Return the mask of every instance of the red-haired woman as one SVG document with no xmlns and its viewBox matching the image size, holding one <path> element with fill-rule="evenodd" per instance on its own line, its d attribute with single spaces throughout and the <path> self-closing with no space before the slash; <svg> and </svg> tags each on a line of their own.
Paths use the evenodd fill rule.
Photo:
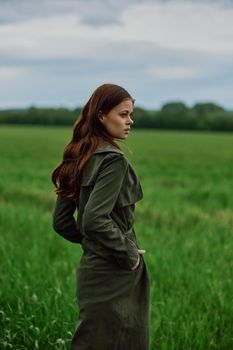
<svg viewBox="0 0 233 350">
<path fill-rule="evenodd" d="M 126 90 L 120 86 L 112 84 L 103 84 L 94 91 L 74 125 L 72 138 L 65 148 L 62 163 L 53 171 L 52 180 L 56 188 L 57 198 L 53 216 L 53 227 L 55 231 L 69 241 L 81 244 L 83 252 L 77 271 L 77 297 L 79 309 L 79 316 L 77 328 L 71 343 L 71 350 L 149 350 L 150 318 L 150 280 L 143 254 L 145 250 L 139 248 L 134 228 L 134 215 L 135 203 L 143 197 L 142 189 L 138 178 L 134 170 L 115 140 L 125 140 L 128 136 L 133 122 L 132 118 L 134 100 Z M 76 207 L 78 212 L 77 221 L 73 218 Z"/>
</svg>

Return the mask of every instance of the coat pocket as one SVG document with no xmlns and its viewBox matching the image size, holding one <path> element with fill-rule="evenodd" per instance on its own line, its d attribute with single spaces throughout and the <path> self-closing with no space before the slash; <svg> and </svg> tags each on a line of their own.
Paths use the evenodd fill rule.
<svg viewBox="0 0 233 350">
<path fill-rule="evenodd" d="M 79 198 L 79 210 L 78 219 L 80 223 L 82 221 L 82 217 L 85 206 L 93 189 L 94 185 L 94 181 L 93 177 L 84 177 L 81 184 Z"/>
<path fill-rule="evenodd" d="M 143 191 L 138 177 L 132 166 L 129 164 L 128 170 L 124 179 L 121 190 L 118 197 L 117 202 L 117 206 L 122 207 L 128 206 L 133 204 L 143 198 Z"/>
<path fill-rule="evenodd" d="M 125 179 L 127 180 L 124 182 L 118 197 L 117 199 L 116 206 L 121 207 L 123 207 L 131 205 L 142 199 L 143 195 L 143 192 L 141 187 L 140 182 L 137 182 L 133 183 L 129 181 L 126 181 L 129 179 Z"/>
<path fill-rule="evenodd" d="M 136 263 L 140 254 L 139 254 L 137 245 L 135 241 L 133 233 L 128 231 L 124 233 L 125 237 L 125 243 L 127 251 L 127 255 L 121 258 L 116 258 L 118 264 L 120 268 L 124 270 L 133 271 L 131 269 Z"/>
</svg>

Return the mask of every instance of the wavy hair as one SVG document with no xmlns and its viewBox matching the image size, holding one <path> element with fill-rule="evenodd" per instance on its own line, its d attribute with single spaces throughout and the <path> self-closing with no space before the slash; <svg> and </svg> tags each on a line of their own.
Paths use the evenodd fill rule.
<svg viewBox="0 0 233 350">
<path fill-rule="evenodd" d="M 99 119 L 99 113 L 101 112 L 105 114 L 109 113 L 112 109 L 126 99 L 131 99 L 133 103 L 135 101 L 123 87 L 113 84 L 103 84 L 94 91 L 90 98 L 81 111 L 80 115 L 74 124 L 72 138 L 68 144 L 65 147 L 63 154 L 63 161 L 52 171 L 52 181 L 56 188 L 54 191 L 58 194 L 59 193 L 68 199 L 74 200 L 78 199 L 81 186 L 82 175 L 85 165 L 90 158 L 101 143 L 106 142 L 120 149 Z"/>
</svg>

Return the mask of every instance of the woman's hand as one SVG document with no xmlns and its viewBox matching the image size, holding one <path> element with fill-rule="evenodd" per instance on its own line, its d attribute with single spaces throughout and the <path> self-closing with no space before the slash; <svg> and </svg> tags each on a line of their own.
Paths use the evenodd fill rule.
<svg viewBox="0 0 233 350">
<path fill-rule="evenodd" d="M 140 257 L 139 255 L 137 262 L 133 268 L 130 269 L 133 270 L 137 269 L 138 265 L 139 267 L 140 261 Z M 142 249 L 138 249 L 139 254 L 144 254 L 146 251 Z"/>
</svg>

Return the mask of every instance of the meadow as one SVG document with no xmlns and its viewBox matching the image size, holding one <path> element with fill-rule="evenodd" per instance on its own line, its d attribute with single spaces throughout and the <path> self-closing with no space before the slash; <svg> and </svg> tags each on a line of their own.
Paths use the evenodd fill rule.
<svg viewBox="0 0 233 350">
<path fill-rule="evenodd" d="M 229 350 L 233 349 L 233 181 L 233 134 L 226 133 L 132 130 L 127 140 L 119 144 L 137 172 L 143 189 L 144 198 L 136 204 L 136 214 L 135 229 L 141 249 L 147 250 L 144 256 L 150 274 L 151 288 L 151 350 Z M 1 155 L 0 180 L 0 325 L 0 349 L 53 350 L 69 349 L 69 344 L 77 323 L 78 311 L 75 293 L 76 285 L 76 271 L 82 252 L 81 246 L 65 241 L 52 230 L 52 212 L 56 197 L 51 179 L 51 172 L 61 160 L 63 149 L 70 139 L 72 132 L 72 127 L 52 127 L 12 126 L 2 125 L 0 129 L 0 149 Z"/>
</svg>

